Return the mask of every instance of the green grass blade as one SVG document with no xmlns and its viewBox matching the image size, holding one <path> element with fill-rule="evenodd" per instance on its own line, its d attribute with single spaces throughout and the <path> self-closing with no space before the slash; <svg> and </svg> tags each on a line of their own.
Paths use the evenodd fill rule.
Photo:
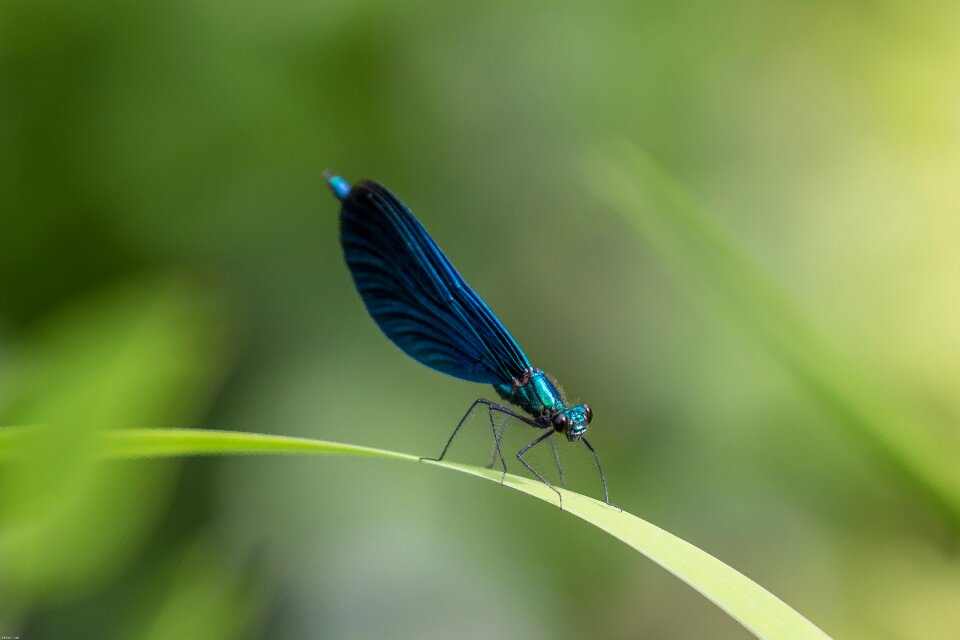
<svg viewBox="0 0 960 640">
<path fill-rule="evenodd" d="M 759 638 L 800 640 L 813 639 L 822 640 L 830 638 L 809 621 L 762 587 L 707 553 L 677 537 L 635 516 L 608 506 L 594 499 L 562 489 L 564 511 L 580 518 L 632 547 L 701 593 Z M 312 439 L 237 432 L 183 429 L 130 429 L 103 433 L 103 452 L 107 457 L 124 459 L 184 456 L 281 454 L 320 454 L 375 457 L 417 462 L 416 456 L 384 450 Z M 539 481 L 508 474 L 503 483 L 511 488 L 555 505 L 557 501 L 556 494 Z M 423 461 L 427 464 L 499 482 L 500 472 L 455 463 Z M 26 429 L 20 428 L 0 429 L 0 458 L 16 455 L 17 444 Z"/>
<path fill-rule="evenodd" d="M 960 466 L 955 463 L 957 451 L 934 437 L 935 432 L 906 401 L 899 401 L 827 345 L 810 322 L 733 240 L 719 229 L 684 190 L 646 152 L 628 143 L 603 155 L 587 166 L 588 183 L 594 186 L 596 195 L 637 229 L 660 260 L 700 294 L 707 293 L 724 312 L 786 370 L 834 422 L 893 473 L 914 493 L 923 496 L 955 531 L 960 531 Z"/>
<path fill-rule="evenodd" d="M 109 457 L 124 458 L 176 457 L 189 456 L 256 454 L 327 454 L 389 458 L 417 461 L 418 457 L 407 454 L 366 447 L 305 438 L 240 432 L 191 429 L 125 429 L 111 432 L 105 442 L 105 452 Z"/>
</svg>

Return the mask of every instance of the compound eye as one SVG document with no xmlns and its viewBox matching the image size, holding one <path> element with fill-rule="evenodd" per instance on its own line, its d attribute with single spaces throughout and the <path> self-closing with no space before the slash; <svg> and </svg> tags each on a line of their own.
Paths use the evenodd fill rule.
<svg viewBox="0 0 960 640">
<path fill-rule="evenodd" d="M 569 421 L 566 415 L 562 413 L 557 413 L 553 418 L 552 422 L 556 430 L 561 432 L 565 431 Z"/>
<path fill-rule="evenodd" d="M 593 413 L 592 408 L 588 405 L 584 403 L 583 409 L 586 419 L 587 424 L 591 423 L 593 417 Z"/>
</svg>

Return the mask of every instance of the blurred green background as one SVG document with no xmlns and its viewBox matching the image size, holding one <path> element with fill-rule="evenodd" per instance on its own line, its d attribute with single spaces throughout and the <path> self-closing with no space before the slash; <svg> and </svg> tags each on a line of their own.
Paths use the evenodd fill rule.
<svg viewBox="0 0 960 640">
<path fill-rule="evenodd" d="M 5 2 L 0 15 L 0 425 L 49 424 L 25 455 L 0 464 L 0 634 L 46 638 L 743 638 L 747 632 L 674 578 L 559 510 L 463 477 L 385 461 L 278 457 L 97 464 L 84 455 L 98 429 L 133 426 L 196 426 L 311 436 L 435 456 L 465 407 L 486 389 L 434 373 L 401 355 L 366 316 L 339 253 L 336 205 L 319 176 L 323 168 L 382 181 L 406 201 L 535 362 L 596 409 L 593 432 L 616 503 L 707 550 L 755 579 L 838 639 L 955 638 L 960 622 L 956 457 L 960 450 L 960 84 L 960 4 L 948 1 L 526 3 L 330 2 Z M 793 370 L 730 305 L 719 304 L 708 274 L 676 267 L 698 261 L 697 244 L 656 250 L 625 212 L 609 207 L 591 169 L 610 161 L 630 176 L 632 168 L 607 151 L 610 140 L 636 143 L 699 204 L 700 214 L 796 308 L 826 345 Z M 874 407 L 860 423 L 813 391 L 845 385 L 854 407 Z M 457 452 L 458 459 L 483 463 L 489 449 L 480 441 Z M 918 441 L 940 456 L 900 455 Z M 589 477 L 574 487 L 596 494 Z M 655 206 L 642 215 L 671 215 Z"/>
</svg>

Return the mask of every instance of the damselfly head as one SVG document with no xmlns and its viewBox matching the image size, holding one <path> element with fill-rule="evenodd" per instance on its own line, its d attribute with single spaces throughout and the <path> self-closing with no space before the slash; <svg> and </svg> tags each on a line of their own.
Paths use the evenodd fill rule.
<svg viewBox="0 0 960 640">
<path fill-rule="evenodd" d="M 555 430 L 564 434 L 571 443 L 579 441 L 585 434 L 592 419 L 593 414 L 590 406 L 586 404 L 580 404 L 557 412 L 552 419 L 552 424 Z"/>
</svg>

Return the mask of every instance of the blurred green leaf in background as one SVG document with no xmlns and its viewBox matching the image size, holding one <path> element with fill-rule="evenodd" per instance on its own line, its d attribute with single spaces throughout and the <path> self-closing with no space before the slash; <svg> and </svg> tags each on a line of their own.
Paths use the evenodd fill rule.
<svg viewBox="0 0 960 640">
<path fill-rule="evenodd" d="M 46 425 L 23 454 L 0 463 L 0 632 L 40 640 L 91 635 L 106 637 L 433 638 L 744 638 L 745 630 L 690 590 L 645 563 L 624 563 L 621 546 L 549 508 L 453 474 L 443 478 L 364 460 L 268 457 L 95 463 L 87 454 L 101 429 L 190 426 L 315 438 L 434 456 L 464 410 L 485 389 L 436 374 L 402 356 L 367 317 L 341 259 L 336 205 L 319 178 L 323 168 L 381 181 L 402 198 L 535 362 L 596 411 L 592 442 L 602 454 L 613 501 L 748 574 L 837 638 L 953 640 L 959 627 L 956 540 L 960 399 L 960 180 L 959 4 L 952 0 L 803 2 L 775 0 L 456 4 L 371 0 L 129 3 L 0 1 L 0 425 Z M 455 453 L 457 461 L 484 464 L 489 445 L 476 430 Z M 607 150 L 584 177 L 583 153 L 625 139 L 644 152 Z M 593 494 L 594 478 L 571 475 L 572 490 Z"/>
<path fill-rule="evenodd" d="M 32 337 L 5 364 L 8 381 L 2 417 L 5 424 L 44 425 L 25 432 L 25 444 L 15 457 L 0 468 L 2 495 L 0 530 L 0 618 L 14 629 L 21 617 L 67 601 L 119 578 L 150 538 L 170 500 L 175 468 L 170 462 L 139 465 L 124 463 L 101 464 L 97 458 L 99 435 L 104 429 L 144 423 L 177 423 L 196 420 L 222 378 L 231 341 L 224 324 L 225 305 L 215 288 L 201 287 L 183 278 L 141 278 L 118 285 L 71 303 L 37 328 Z"/>
<path fill-rule="evenodd" d="M 639 229 L 646 241 L 696 293 L 709 288 L 707 297 L 718 299 L 737 324 L 775 358 L 833 419 L 850 433 L 867 452 L 878 457 L 909 484 L 908 488 L 937 507 L 954 534 L 960 533 L 960 466 L 955 463 L 960 452 L 949 440 L 937 439 L 937 428 L 928 424 L 924 416 L 862 373 L 828 348 L 803 316 L 744 253 L 711 224 L 709 219 L 652 159 L 636 147 L 625 145 L 588 168 L 590 183 L 596 185 L 598 195 Z"/>
</svg>

